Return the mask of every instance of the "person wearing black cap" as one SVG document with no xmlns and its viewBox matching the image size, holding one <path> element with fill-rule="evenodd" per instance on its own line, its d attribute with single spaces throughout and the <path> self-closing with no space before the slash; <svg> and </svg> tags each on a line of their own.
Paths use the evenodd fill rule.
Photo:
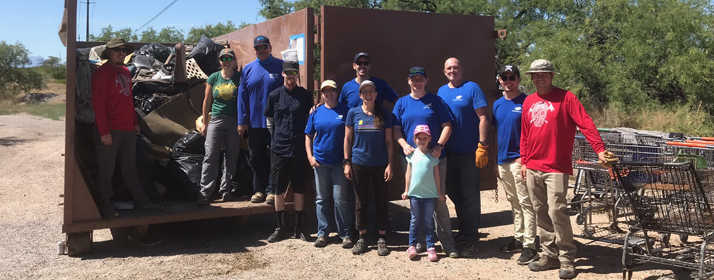
<svg viewBox="0 0 714 280">
<path fill-rule="evenodd" d="M 98 205 L 104 218 L 109 218 L 119 216 L 112 205 L 113 189 L 112 180 L 116 164 L 119 164 L 123 181 L 125 185 L 140 208 L 155 208 L 142 188 L 138 178 L 136 166 L 136 134 L 140 132 L 134 107 L 130 72 L 124 65 L 123 61 L 127 54 L 131 53 L 131 47 L 122 39 L 116 38 L 108 41 L 100 57 L 109 60 L 98 68 L 92 76 L 92 103 L 95 115 L 95 122 L 97 130 L 97 144 L 96 148 L 98 168 L 96 185 L 99 191 L 99 198 Z"/>
<path fill-rule="evenodd" d="M 449 82 L 439 88 L 438 94 L 448 106 L 454 117 L 454 127 L 453 132 L 445 148 L 448 160 L 446 175 L 446 191 L 450 199 L 454 202 L 459 225 L 458 246 L 463 257 L 470 257 L 476 254 L 481 211 L 480 204 L 479 168 L 485 168 L 488 162 L 487 151 L 487 138 L 489 122 L 487 112 L 488 103 L 479 85 L 471 81 L 465 81 L 463 77 L 463 69 L 459 59 L 453 57 L 446 60 L 444 64 L 444 74 Z"/>
<path fill-rule="evenodd" d="M 249 163 L 253 176 L 253 190 L 254 194 L 251 198 L 251 202 L 257 203 L 265 201 L 271 204 L 273 199 L 272 192 L 268 171 L 270 166 L 268 148 L 270 141 L 270 135 L 267 127 L 266 118 L 263 113 L 269 93 L 282 85 L 283 81 L 282 71 L 283 61 L 271 55 L 272 49 L 269 39 L 261 35 L 254 38 L 254 47 L 257 59 L 244 67 L 241 77 L 241 82 L 238 90 L 237 109 L 237 132 L 242 136 L 247 134 L 249 150 Z M 268 196 L 266 201 L 266 191 Z"/>
<path fill-rule="evenodd" d="M 521 265 L 525 265 L 537 259 L 536 242 L 536 217 L 524 178 L 520 175 L 521 165 L 520 145 L 521 127 L 522 105 L 527 96 L 519 90 L 520 74 L 518 67 L 514 65 L 505 65 L 498 72 L 497 79 L 503 91 L 503 96 L 493 103 L 493 123 L 497 131 L 498 147 L 498 186 L 504 190 L 512 209 L 514 225 L 514 238 L 502 248 L 502 251 L 509 252 L 523 251 L 516 262 Z"/>
<path fill-rule="evenodd" d="M 365 52 L 359 52 L 354 56 L 352 66 L 356 74 L 355 78 L 345 82 L 341 89 L 338 101 L 349 108 L 353 108 L 361 105 L 362 101 L 359 95 L 359 88 L 362 82 L 362 81 L 369 80 L 373 82 L 377 90 L 377 97 L 376 104 L 381 106 L 388 111 L 397 99 L 397 94 L 384 80 L 370 75 L 370 71 L 371 67 L 369 54 Z"/>
<path fill-rule="evenodd" d="M 199 194 L 198 203 L 203 205 L 208 204 L 218 184 L 218 172 L 222 155 L 223 168 L 219 191 L 221 201 L 226 201 L 230 199 L 230 184 L 235 174 L 240 138 L 236 130 L 236 99 L 238 87 L 240 83 L 240 73 L 236 72 L 236 58 L 234 52 L 228 48 L 220 50 L 219 56 L 220 70 L 210 75 L 206 81 L 202 115 L 202 120 L 205 128 L 201 132 L 205 137 L 205 151 L 200 182 L 201 188 Z"/>
<path fill-rule="evenodd" d="M 298 70 L 299 66 L 297 62 L 286 61 L 283 65 L 282 75 L 284 79 L 284 85 L 270 92 L 264 111 L 264 116 L 273 119 L 273 133 L 270 145 L 270 157 L 271 164 L 270 173 L 275 189 L 275 230 L 268 238 L 268 242 L 277 242 L 287 237 L 287 226 L 284 197 L 289 182 L 292 188 L 294 199 L 295 218 L 293 236 L 306 241 L 309 234 L 305 233 L 303 226 L 304 220 L 304 192 L 306 187 L 305 176 L 309 172 L 307 155 L 305 149 L 305 139 L 304 132 L 307 122 L 309 110 L 313 105 L 312 95 L 304 88 L 297 85 Z"/>
</svg>

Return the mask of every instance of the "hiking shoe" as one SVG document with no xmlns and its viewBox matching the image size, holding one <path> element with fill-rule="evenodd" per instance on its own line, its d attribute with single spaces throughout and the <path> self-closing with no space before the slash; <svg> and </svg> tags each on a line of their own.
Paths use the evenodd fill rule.
<svg viewBox="0 0 714 280">
<path fill-rule="evenodd" d="M 559 278 L 562 279 L 571 279 L 575 278 L 577 274 L 575 268 L 572 264 L 562 264 L 560 265 L 559 274 Z"/>
<path fill-rule="evenodd" d="M 256 192 L 256 193 L 252 195 L 250 201 L 253 203 L 260 203 L 265 201 L 265 195 L 261 192 Z"/>
<path fill-rule="evenodd" d="M 530 270 L 535 272 L 556 269 L 560 267 L 559 261 L 557 259 L 550 257 L 543 255 L 545 256 L 540 256 L 539 259 L 528 264 L 529 271 Z"/>
<path fill-rule="evenodd" d="M 458 251 L 454 250 L 449 250 L 451 251 L 447 251 L 447 256 L 450 258 L 460 258 L 460 253 L 459 255 Z M 427 252 L 428 254 L 428 249 Z"/>
<path fill-rule="evenodd" d="M 415 247 L 415 248 L 417 252 L 418 253 L 422 253 L 426 251 L 426 248 L 424 244 L 419 242 L 418 242 Z"/>
<path fill-rule="evenodd" d="M 314 243 L 314 246 L 320 248 L 326 247 L 328 242 L 326 237 L 324 236 L 319 236 Z"/>
<path fill-rule="evenodd" d="M 434 262 L 438 261 L 438 256 L 437 256 L 435 248 L 432 247 L 432 248 L 427 249 L 427 257 L 429 261 Z"/>
<path fill-rule="evenodd" d="M 408 259 L 412 260 L 416 260 L 418 256 L 418 254 L 416 250 L 415 246 L 409 246 L 409 247 L 406 252 L 408 257 Z"/>
<path fill-rule="evenodd" d="M 349 249 L 353 247 L 354 245 L 354 243 L 350 237 L 344 237 L 346 238 L 342 239 L 342 248 L 347 249 Z"/>
<path fill-rule="evenodd" d="M 265 198 L 265 203 L 270 205 L 274 205 L 275 197 L 275 195 L 273 194 L 268 194 L 266 200 Z"/>
<path fill-rule="evenodd" d="M 521 242 L 514 238 L 512 238 L 510 242 L 503 246 L 501 249 L 502 252 L 511 253 L 522 251 L 523 247 L 523 245 Z"/>
<path fill-rule="evenodd" d="M 284 240 L 285 239 L 288 237 L 286 233 L 281 230 L 280 228 L 276 228 L 272 234 L 267 238 L 268 243 L 272 243 Z"/>
<path fill-rule="evenodd" d="M 466 258 L 475 258 L 477 255 L 477 247 L 476 242 L 473 242 L 473 243 L 466 245 L 465 245 L 463 250 L 461 250 L 460 255 L 461 257 Z"/>
<path fill-rule="evenodd" d="M 358 255 L 363 253 L 367 251 L 367 245 L 365 239 L 361 238 L 359 238 L 352 248 L 352 252 L 354 255 Z"/>
<path fill-rule="evenodd" d="M 535 249 L 528 248 L 524 248 L 520 256 L 516 262 L 520 265 L 526 265 L 538 259 L 538 255 Z"/>
<path fill-rule="evenodd" d="M 388 255 L 390 251 L 389 250 L 387 247 L 386 240 L 383 238 L 379 238 L 377 242 L 377 251 L 379 256 L 384 256 Z"/>
</svg>

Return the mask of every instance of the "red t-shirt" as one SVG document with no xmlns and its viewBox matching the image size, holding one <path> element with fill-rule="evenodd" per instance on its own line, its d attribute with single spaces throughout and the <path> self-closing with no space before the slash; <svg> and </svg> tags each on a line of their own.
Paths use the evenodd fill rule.
<svg viewBox="0 0 714 280">
<path fill-rule="evenodd" d="M 105 135 L 109 134 L 110 130 L 135 131 L 136 119 L 133 102 L 133 95 L 131 91 L 131 78 L 130 73 L 126 67 L 106 63 L 98 68 L 92 77 L 92 101 L 95 114 L 95 121 L 99 135 Z"/>
<path fill-rule="evenodd" d="M 572 154 L 576 125 L 580 129 L 596 153 L 603 152 L 605 148 L 601 138 L 591 118 L 586 112 L 582 105 L 574 94 L 559 88 L 554 87 L 547 96 L 542 96 L 536 92 L 528 96 L 522 105 L 521 136 L 520 149 L 522 162 L 527 168 L 550 173 L 557 173 L 572 174 Z"/>
</svg>

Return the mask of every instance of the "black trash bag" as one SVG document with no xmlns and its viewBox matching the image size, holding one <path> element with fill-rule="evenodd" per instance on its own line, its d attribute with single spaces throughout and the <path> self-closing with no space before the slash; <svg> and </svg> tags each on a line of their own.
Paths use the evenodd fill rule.
<svg viewBox="0 0 714 280">
<path fill-rule="evenodd" d="M 157 43 L 150 43 L 143 46 L 136 51 L 135 50 L 135 55 L 142 55 L 151 57 L 157 60 L 162 64 L 164 64 L 170 55 L 174 53 L 176 49 Z"/>
<path fill-rule="evenodd" d="M 169 97 L 162 95 L 158 94 L 154 94 L 149 96 L 143 95 L 134 95 L 134 107 L 140 109 L 144 114 L 148 114 L 158 108 L 164 104 L 169 101 Z"/>
<path fill-rule="evenodd" d="M 193 58 L 197 61 L 196 62 L 202 71 L 207 75 L 209 75 L 221 69 L 218 60 L 218 55 L 223 46 L 216 43 L 204 35 L 202 36 L 191 52 L 187 57 L 188 59 Z"/>
<path fill-rule="evenodd" d="M 154 58 L 152 56 L 140 54 L 136 54 L 132 57 L 131 64 L 133 64 L 134 65 L 136 69 L 144 68 L 145 69 L 153 69 L 156 67 L 160 67 L 161 64 Z"/>
<path fill-rule="evenodd" d="M 191 131 L 185 135 L 173 144 L 172 149 L 172 153 L 179 153 L 198 154 L 202 155 L 206 152 L 204 148 L 205 138 L 201 134 L 195 131 Z"/>
<path fill-rule="evenodd" d="M 179 197 L 186 200 L 196 200 L 200 189 L 200 181 L 202 168 L 203 154 L 172 153 L 171 158 L 166 168 L 166 172 L 163 173 L 168 182 L 164 181 L 169 186 L 177 186 L 178 188 Z M 169 191 L 175 193 L 176 193 L 176 189 Z"/>
</svg>

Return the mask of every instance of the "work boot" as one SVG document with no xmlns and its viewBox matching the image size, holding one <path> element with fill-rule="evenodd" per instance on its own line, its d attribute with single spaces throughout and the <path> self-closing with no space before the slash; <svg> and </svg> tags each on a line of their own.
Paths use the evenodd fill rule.
<svg viewBox="0 0 714 280">
<path fill-rule="evenodd" d="M 304 217 L 304 211 L 295 211 L 295 222 L 294 227 L 293 238 L 302 240 L 303 241 L 308 241 L 307 235 L 308 237 L 309 235 L 310 234 L 306 234 L 303 229 Z"/>
<path fill-rule="evenodd" d="M 360 236 L 360 237 L 354 245 L 352 249 L 352 253 L 355 255 L 358 255 L 363 253 L 366 252 L 368 247 L 366 241 L 363 236 Z"/>
<path fill-rule="evenodd" d="M 286 238 L 288 233 L 284 232 L 287 230 L 286 219 L 286 215 L 285 211 L 276 211 L 275 214 L 275 228 L 273 233 L 268 237 L 267 241 L 271 243 L 277 242 L 282 240 Z"/>
<path fill-rule="evenodd" d="M 544 255 L 541 255 L 538 260 L 530 263 L 528 265 L 529 270 L 536 272 L 549 270 L 556 269 L 560 267 L 559 261 L 555 258 Z"/>
<path fill-rule="evenodd" d="M 388 255 L 390 251 L 387 246 L 386 238 L 384 236 L 380 236 L 378 239 L 377 244 L 377 251 L 379 256 L 386 256 Z"/>
<path fill-rule="evenodd" d="M 523 244 L 518 240 L 514 238 L 512 238 L 511 241 L 502 247 L 501 246 L 501 250 L 502 252 L 511 253 L 518 252 L 522 250 L 523 248 Z"/>
<path fill-rule="evenodd" d="M 520 256 L 516 262 L 520 265 L 526 265 L 538 259 L 538 255 L 536 250 L 534 249 L 528 248 L 524 248 Z"/>
<path fill-rule="evenodd" d="M 559 278 L 562 279 L 571 279 L 575 278 L 577 274 L 574 265 L 571 263 L 561 263 L 559 273 Z"/>
</svg>

